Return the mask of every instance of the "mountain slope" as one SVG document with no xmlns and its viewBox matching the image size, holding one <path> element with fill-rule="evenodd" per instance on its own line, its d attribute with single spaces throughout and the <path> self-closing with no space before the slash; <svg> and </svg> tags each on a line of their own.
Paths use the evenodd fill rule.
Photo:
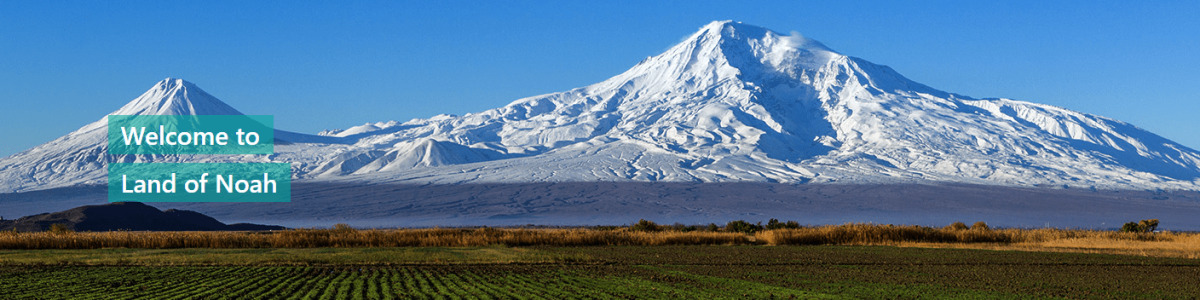
<svg viewBox="0 0 1200 300">
<path fill-rule="evenodd" d="M 1126 123 L 1056 107 L 1006 99 L 976 99 L 939 90 L 911 81 L 888 67 L 841 54 L 816 41 L 732 21 L 712 22 L 661 54 L 647 58 L 623 73 L 595 84 L 567 91 L 519 99 L 501 108 L 460 116 L 439 116 L 402 122 L 380 122 L 314 136 L 279 131 L 275 156 L 115 157 L 112 161 L 271 161 L 292 163 L 297 182 L 330 180 L 381 183 L 490 183 L 608 181 L 843 183 L 921 183 L 940 182 L 1024 186 L 1068 186 L 1116 189 L 1173 189 L 1200 190 L 1200 153 Z M 63 137 L 0 161 L 0 190 L 18 191 L 103 182 L 103 149 L 102 120 Z M 129 114 L 241 114 L 185 81 L 167 79 L 114 113 Z"/>
</svg>

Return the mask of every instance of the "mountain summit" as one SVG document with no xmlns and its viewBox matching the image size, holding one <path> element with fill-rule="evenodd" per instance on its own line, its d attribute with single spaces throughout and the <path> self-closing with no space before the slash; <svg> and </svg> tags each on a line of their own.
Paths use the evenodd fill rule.
<svg viewBox="0 0 1200 300">
<path fill-rule="evenodd" d="M 182 79 L 166 78 L 138 97 L 109 115 L 241 115 L 242 113 L 202 90 L 194 84 Z"/>
<path fill-rule="evenodd" d="M 242 115 L 242 113 L 220 100 L 204 91 L 194 84 L 185 80 L 169 77 L 160 81 L 140 96 L 108 115 Z M 99 130 L 106 131 L 107 116 L 82 128 L 72 134 Z"/>
<path fill-rule="evenodd" d="M 678 44 L 605 81 L 567 91 L 519 99 L 503 107 L 472 114 L 375 123 L 315 136 L 293 134 L 277 135 L 290 139 L 269 160 L 291 163 L 298 182 L 327 180 L 427 184 L 625 181 L 680 182 L 885 183 L 961 183 L 1014 186 L 1065 186 L 1122 189 L 1171 189 L 1200 190 L 1200 153 L 1124 122 L 1050 106 L 1006 99 L 978 99 L 942 91 L 910 80 L 890 68 L 836 52 L 818 41 L 731 21 L 718 21 L 705 25 Z M 27 190 L 74 184 L 104 182 L 101 136 L 90 135 L 104 124 L 94 123 L 66 136 L 0 161 L 0 190 Z M 166 79 L 116 112 L 122 114 L 241 114 L 183 79 Z M 238 156 L 212 159 L 234 161 L 252 159 Z"/>
</svg>

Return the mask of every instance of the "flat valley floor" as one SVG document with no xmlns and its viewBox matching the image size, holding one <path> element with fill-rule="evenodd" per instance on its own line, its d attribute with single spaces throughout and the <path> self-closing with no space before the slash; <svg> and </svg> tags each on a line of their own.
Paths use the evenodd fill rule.
<svg viewBox="0 0 1200 300">
<path fill-rule="evenodd" d="M 585 247 L 490 247 L 320 248 L 294 249 L 156 249 L 0 250 L 0 298 L 25 299 L 392 299 L 428 298 L 449 299 L 678 298 L 725 299 L 768 298 L 1092 298 L 1097 299 L 1122 298 L 1185 299 L 1200 296 L 1200 260 L 1100 254 L 917 248 L 881 246 L 607 246 Z"/>
</svg>

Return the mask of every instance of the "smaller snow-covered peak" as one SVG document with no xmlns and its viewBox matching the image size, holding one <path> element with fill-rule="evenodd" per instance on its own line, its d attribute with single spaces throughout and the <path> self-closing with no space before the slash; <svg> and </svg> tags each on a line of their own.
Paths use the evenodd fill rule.
<svg viewBox="0 0 1200 300">
<path fill-rule="evenodd" d="M 243 113 L 204 91 L 194 84 L 182 79 L 168 77 L 160 81 L 148 90 L 109 115 L 242 115 Z M 85 133 L 104 129 L 107 125 L 107 116 L 97 121 L 87 125 L 72 133 L 72 135 Z"/>
<path fill-rule="evenodd" d="M 170 89 L 178 86 L 195 87 L 197 85 L 180 78 L 168 77 L 158 82 L 155 86 L 157 88 L 161 88 Z"/>
<path fill-rule="evenodd" d="M 194 84 L 185 80 L 176 78 L 166 78 L 156 84 L 140 96 L 111 114 L 114 115 L 238 115 L 242 113 L 202 90 Z"/>
</svg>

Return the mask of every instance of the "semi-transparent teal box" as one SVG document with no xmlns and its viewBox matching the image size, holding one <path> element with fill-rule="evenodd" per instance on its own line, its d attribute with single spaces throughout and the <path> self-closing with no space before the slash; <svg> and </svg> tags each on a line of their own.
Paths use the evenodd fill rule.
<svg viewBox="0 0 1200 300">
<path fill-rule="evenodd" d="M 289 163 L 109 163 L 108 168 L 108 198 L 110 202 L 134 201 L 139 202 L 290 202 L 291 190 L 290 182 L 291 168 Z"/>
<path fill-rule="evenodd" d="M 272 154 L 274 150 L 274 139 L 273 116 L 267 115 L 109 115 L 107 119 L 108 123 L 108 153 L 116 155 L 137 154 Z"/>
</svg>

